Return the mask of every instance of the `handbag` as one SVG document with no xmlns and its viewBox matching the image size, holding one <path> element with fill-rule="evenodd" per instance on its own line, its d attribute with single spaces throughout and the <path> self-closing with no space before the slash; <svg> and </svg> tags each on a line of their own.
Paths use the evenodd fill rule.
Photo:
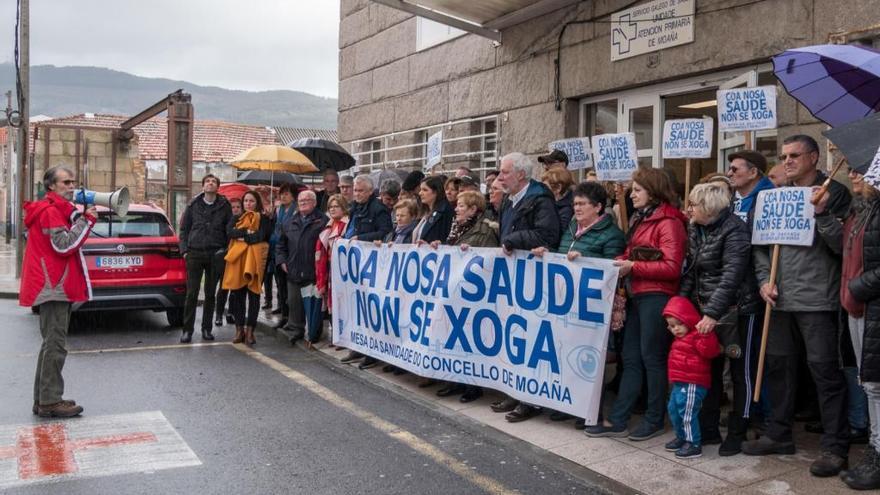
<svg viewBox="0 0 880 495">
<path fill-rule="evenodd" d="M 630 251 L 630 261 L 659 261 L 663 259 L 663 253 L 659 249 L 649 246 L 633 246 Z"/>
<path fill-rule="evenodd" d="M 616 332 L 621 330 L 625 324 L 626 316 L 626 305 L 627 301 L 626 290 L 623 286 L 622 282 L 618 282 L 618 287 L 614 295 L 612 308 L 610 329 Z"/>
</svg>

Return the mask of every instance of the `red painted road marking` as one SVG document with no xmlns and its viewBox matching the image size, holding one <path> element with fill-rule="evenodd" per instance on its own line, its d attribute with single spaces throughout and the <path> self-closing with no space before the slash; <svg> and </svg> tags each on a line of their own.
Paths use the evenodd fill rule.
<svg viewBox="0 0 880 495">
<path fill-rule="evenodd" d="M 77 469 L 74 453 L 81 450 L 122 445 L 158 442 L 157 438 L 153 433 L 143 432 L 73 440 L 68 438 L 64 423 L 53 423 L 18 429 L 16 446 L 12 447 L 0 447 L 0 460 L 14 458 L 18 461 L 19 479 L 31 479 L 54 475 L 75 473 Z"/>
</svg>

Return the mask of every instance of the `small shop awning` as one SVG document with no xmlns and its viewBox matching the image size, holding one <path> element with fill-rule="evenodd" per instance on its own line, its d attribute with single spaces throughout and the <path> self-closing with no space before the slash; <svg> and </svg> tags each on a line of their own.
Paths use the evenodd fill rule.
<svg viewBox="0 0 880 495">
<path fill-rule="evenodd" d="M 409 0 L 374 0 L 377 2 L 393 8 L 417 15 L 452 27 L 501 42 L 501 30 L 564 7 L 577 3 L 582 0 Z"/>
</svg>

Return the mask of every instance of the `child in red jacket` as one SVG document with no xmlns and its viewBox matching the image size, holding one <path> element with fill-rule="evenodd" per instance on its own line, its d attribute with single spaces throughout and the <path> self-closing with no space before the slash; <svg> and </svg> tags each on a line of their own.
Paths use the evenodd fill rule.
<svg viewBox="0 0 880 495">
<path fill-rule="evenodd" d="M 711 383 L 711 360 L 720 354 L 721 348 L 714 332 L 700 333 L 694 328 L 700 319 L 700 315 L 688 298 L 675 296 L 669 300 L 662 313 L 666 320 L 669 330 L 675 337 L 668 356 L 668 375 L 672 388 L 668 406 L 668 413 L 677 437 L 665 445 L 666 451 L 675 452 L 676 458 L 696 458 L 702 456 L 699 416 L 700 409 Z"/>
</svg>

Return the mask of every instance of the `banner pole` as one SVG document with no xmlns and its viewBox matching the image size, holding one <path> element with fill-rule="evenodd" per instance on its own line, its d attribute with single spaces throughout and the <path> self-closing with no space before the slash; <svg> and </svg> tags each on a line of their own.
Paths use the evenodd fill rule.
<svg viewBox="0 0 880 495">
<path fill-rule="evenodd" d="M 690 191 L 691 181 L 691 158 L 685 158 L 685 188 L 683 202 L 685 204 L 687 204 L 687 199 Z"/>
<path fill-rule="evenodd" d="M 830 174 L 823 183 L 820 189 L 816 193 L 811 200 L 812 204 L 814 205 L 818 204 L 826 193 L 830 185 L 833 178 L 839 171 L 842 166 L 846 161 L 846 157 L 839 159 L 834 168 Z"/>
<path fill-rule="evenodd" d="M 625 196 L 625 189 L 622 183 L 619 182 L 615 184 L 616 191 L 617 203 L 619 207 L 619 225 L 621 230 L 625 233 L 628 231 L 628 222 L 626 205 Z"/>
<path fill-rule="evenodd" d="M 770 303 L 766 303 L 763 325 L 761 345 L 759 355 L 754 395 L 753 402 L 758 402 L 760 399 L 767 343 L 769 326 L 772 307 Z M 780 248 L 780 244 L 774 244 L 771 261 L 770 287 L 774 288 L 776 284 L 776 280 Z"/>
</svg>

